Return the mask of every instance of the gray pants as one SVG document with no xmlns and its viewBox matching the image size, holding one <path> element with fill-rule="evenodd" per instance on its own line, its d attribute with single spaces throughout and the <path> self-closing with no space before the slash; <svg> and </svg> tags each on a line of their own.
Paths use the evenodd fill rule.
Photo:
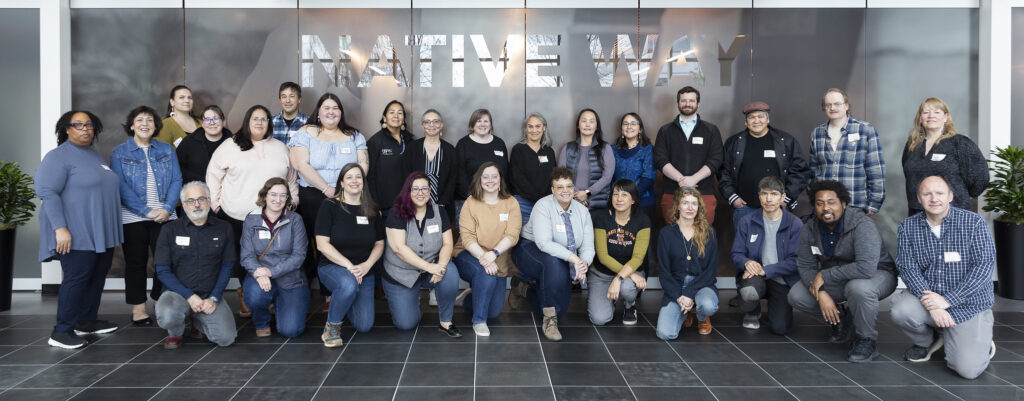
<svg viewBox="0 0 1024 401">
<path fill-rule="evenodd" d="M 905 289 L 893 295 L 891 313 L 893 323 L 900 327 L 916 346 L 927 347 L 933 342 L 933 330 L 939 330 L 943 337 L 947 366 L 966 379 L 975 379 L 989 366 L 989 355 L 993 332 L 993 315 L 991 309 L 983 311 L 970 319 L 950 328 L 936 328 L 930 314 L 921 304 L 918 298 Z"/>
<path fill-rule="evenodd" d="M 185 319 L 190 315 L 193 319 L 193 325 L 203 333 L 212 342 L 223 347 L 231 345 L 235 340 L 237 333 L 235 322 L 231 311 L 227 303 L 221 300 L 213 313 L 209 315 L 201 312 L 193 312 L 185 299 L 177 293 L 167 290 L 162 293 L 156 303 L 155 311 L 158 324 L 161 328 L 166 329 L 171 336 L 181 336 L 185 328 Z"/>
<path fill-rule="evenodd" d="M 615 312 L 615 301 L 606 299 L 607 291 L 611 284 L 612 280 L 617 280 L 616 276 L 611 276 L 600 272 L 595 269 L 591 269 L 588 273 L 587 279 L 588 293 L 588 312 L 590 320 L 595 325 L 602 325 L 606 324 L 612 320 Z M 638 293 L 638 289 L 633 281 L 627 278 L 621 283 L 620 287 L 619 298 L 623 303 L 626 308 L 634 307 Z M 644 275 L 644 273 L 640 272 L 637 274 Z"/>
<path fill-rule="evenodd" d="M 896 276 L 888 271 L 877 270 L 870 279 L 854 279 L 839 283 L 830 284 L 826 283 L 822 288 L 828 293 L 837 304 L 844 302 L 852 315 L 852 319 L 857 337 L 866 339 L 877 340 L 877 333 L 876 323 L 880 300 L 885 298 L 892 294 L 897 284 Z M 796 309 L 812 315 L 820 321 L 825 322 L 817 300 L 810 294 L 808 287 L 802 283 L 798 283 L 789 291 L 788 298 L 789 303 Z"/>
</svg>

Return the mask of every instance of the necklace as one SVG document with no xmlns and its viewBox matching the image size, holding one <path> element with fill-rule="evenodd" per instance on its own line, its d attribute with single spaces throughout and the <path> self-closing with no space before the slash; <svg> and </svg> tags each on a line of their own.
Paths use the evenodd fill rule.
<svg viewBox="0 0 1024 401">
<path fill-rule="evenodd" d="M 686 259 L 689 260 L 687 261 L 692 260 L 691 253 L 691 247 L 688 240 L 687 241 L 684 236 L 684 240 L 683 243 L 686 254 Z"/>
<path fill-rule="evenodd" d="M 624 240 L 624 232 L 623 225 L 619 224 L 617 216 L 613 216 L 613 220 L 615 221 L 617 228 L 616 232 L 617 240 L 620 245 L 625 243 Z M 628 219 L 626 223 L 628 226 Z"/>
</svg>

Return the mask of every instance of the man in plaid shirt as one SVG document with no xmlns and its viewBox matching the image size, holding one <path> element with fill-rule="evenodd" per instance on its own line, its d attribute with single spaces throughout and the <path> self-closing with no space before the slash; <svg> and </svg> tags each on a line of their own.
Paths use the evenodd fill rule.
<svg viewBox="0 0 1024 401">
<path fill-rule="evenodd" d="M 841 182 L 851 193 L 851 201 L 849 205 L 863 209 L 871 217 L 880 210 L 885 197 L 884 181 L 885 173 L 883 155 L 877 131 L 870 123 L 854 119 L 849 115 L 850 99 L 842 89 L 831 88 L 826 91 L 822 101 L 822 108 L 829 120 L 815 128 L 811 138 L 809 153 L 809 162 L 813 177 L 812 181 L 835 180 Z"/>
<path fill-rule="evenodd" d="M 953 196 L 949 183 L 939 175 L 924 178 L 918 189 L 917 196 L 925 211 L 905 218 L 898 228 L 899 245 L 896 262 L 907 289 L 893 295 L 891 313 L 892 319 L 914 343 L 905 353 L 905 359 L 912 362 L 926 362 L 935 351 L 944 346 L 948 366 L 966 379 L 974 379 L 984 371 L 995 351 L 995 345 L 992 340 L 993 316 L 991 309 L 994 303 L 993 287 L 991 279 L 995 260 L 995 248 L 992 235 L 985 221 L 976 213 L 950 206 Z"/>
<path fill-rule="evenodd" d="M 301 87 L 297 84 L 293 82 L 286 82 L 281 84 L 279 91 L 279 99 L 282 111 L 272 117 L 273 131 L 273 137 L 287 145 L 292 135 L 300 129 L 308 121 L 308 116 L 303 113 L 298 109 L 301 102 Z"/>
</svg>

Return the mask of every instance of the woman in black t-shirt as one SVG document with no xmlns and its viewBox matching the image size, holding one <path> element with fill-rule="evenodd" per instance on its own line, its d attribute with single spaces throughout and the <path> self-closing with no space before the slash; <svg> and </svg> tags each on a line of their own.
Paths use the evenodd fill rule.
<svg viewBox="0 0 1024 401">
<path fill-rule="evenodd" d="M 645 257 L 649 248 L 651 233 L 651 222 L 639 204 L 639 192 L 634 182 L 627 178 L 614 182 L 608 209 L 594 210 L 592 218 L 595 235 L 595 249 L 597 261 L 589 272 L 587 280 L 589 289 L 588 304 L 588 312 L 593 325 L 604 325 L 612 320 L 616 301 L 621 299 L 624 307 L 623 324 L 632 325 L 637 323 L 637 312 L 635 304 L 640 292 L 646 288 L 645 269 Z"/>
<path fill-rule="evenodd" d="M 469 196 L 469 190 L 472 177 L 483 163 L 492 162 L 497 164 L 503 178 L 508 170 L 508 150 L 503 140 L 494 134 L 491 115 L 487 109 L 477 109 L 471 114 L 468 127 L 469 131 L 467 135 L 459 140 L 456 145 L 457 157 L 457 180 L 455 197 L 456 201 L 455 215 L 454 220 L 457 227 L 462 204 Z"/>
<path fill-rule="evenodd" d="M 372 268 L 382 256 L 384 248 L 384 227 L 375 204 L 364 192 L 366 181 L 362 168 L 357 163 L 348 163 L 341 170 L 335 187 L 340 190 L 337 196 L 326 200 L 322 203 L 315 224 L 315 241 L 321 256 L 318 272 L 322 285 L 326 285 L 332 292 L 326 325 L 322 337 L 325 347 L 337 347 L 342 345 L 340 325 L 346 314 L 357 332 L 369 332 L 374 320 L 374 309 L 373 294 L 374 280 Z"/>
</svg>

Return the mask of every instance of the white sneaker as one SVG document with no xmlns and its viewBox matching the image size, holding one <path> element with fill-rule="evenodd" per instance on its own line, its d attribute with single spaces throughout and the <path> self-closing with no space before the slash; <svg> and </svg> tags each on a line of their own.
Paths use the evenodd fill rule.
<svg viewBox="0 0 1024 401">
<path fill-rule="evenodd" d="M 486 337 L 490 335 L 490 331 L 486 323 L 474 323 L 472 326 L 474 331 L 477 336 Z"/>
<path fill-rule="evenodd" d="M 432 289 L 429 292 L 429 298 L 428 305 L 431 306 L 438 306 L 437 298 L 436 297 L 435 291 L 436 290 Z"/>
<path fill-rule="evenodd" d="M 454 303 L 454 305 L 462 305 L 463 302 L 466 297 L 467 296 L 471 294 L 472 290 L 472 288 L 467 288 L 463 290 L 456 296 Z"/>
<path fill-rule="evenodd" d="M 759 315 L 751 314 L 745 314 L 743 319 L 742 326 L 747 329 L 755 329 L 753 330 L 759 329 L 760 325 L 759 320 Z"/>
</svg>

